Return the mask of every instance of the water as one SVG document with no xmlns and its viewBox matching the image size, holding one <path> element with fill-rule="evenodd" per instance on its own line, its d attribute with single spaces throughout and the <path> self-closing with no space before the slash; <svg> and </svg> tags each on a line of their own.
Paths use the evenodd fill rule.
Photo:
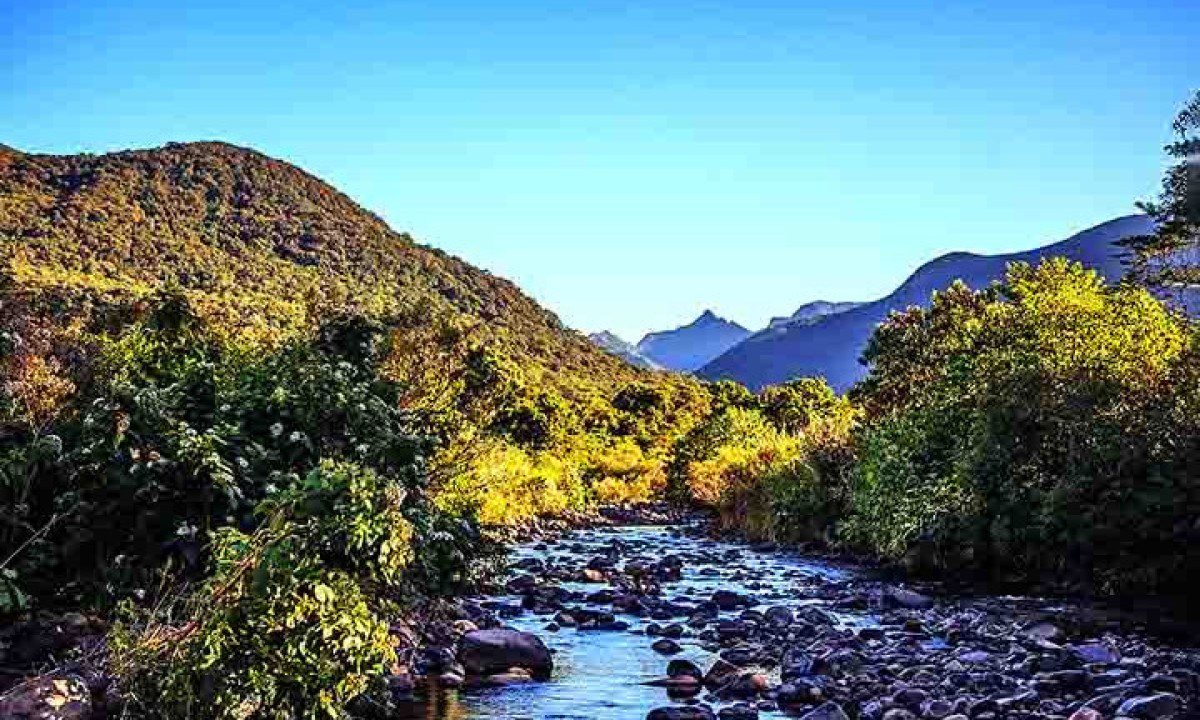
<svg viewBox="0 0 1200 720">
<path fill-rule="evenodd" d="M 641 684 L 663 676 L 668 659 L 650 649 L 653 639 L 633 632 L 651 621 L 629 615 L 617 615 L 632 626 L 628 632 L 578 631 L 567 627 L 555 633 L 544 631 L 551 618 L 525 613 L 506 622 L 513 627 L 536 633 L 556 652 L 554 675 L 550 682 L 480 690 L 447 691 L 407 708 L 410 717 L 449 720 L 483 719 L 540 720 L 595 720 L 644 718 L 651 709 L 670 704 L 665 690 Z M 820 583 L 817 579 L 844 580 L 853 571 L 787 552 L 756 552 L 746 546 L 691 537 L 663 527 L 625 527 L 577 532 L 540 551 L 531 546 L 519 546 L 513 553 L 514 561 L 529 557 L 558 562 L 576 568 L 617 540 L 628 546 L 617 562 L 656 561 L 673 553 L 685 559 L 681 581 L 662 584 L 662 598 L 672 598 L 681 595 L 707 600 L 717 588 L 751 595 L 763 601 L 757 608 L 779 605 L 795 607 L 822 603 L 803 596 L 804 590 Z M 670 658 L 690 659 L 703 668 L 713 663 L 715 655 L 700 648 L 692 638 L 679 639 L 683 652 Z M 850 626 L 874 623 L 878 619 L 866 611 L 859 613 L 833 612 L 840 623 Z M 560 582 L 566 589 L 593 592 L 607 585 Z M 519 596 L 497 598 L 518 604 Z M 613 611 L 610 605 L 594 605 L 595 609 Z M 741 610 L 722 615 L 735 617 Z"/>
</svg>

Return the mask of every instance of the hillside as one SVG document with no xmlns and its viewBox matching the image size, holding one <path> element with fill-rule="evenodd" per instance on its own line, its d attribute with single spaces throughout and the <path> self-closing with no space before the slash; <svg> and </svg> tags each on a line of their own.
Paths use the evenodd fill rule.
<svg viewBox="0 0 1200 720">
<path fill-rule="evenodd" d="M 1064 241 L 1022 253 L 988 256 L 965 253 L 952 253 L 933 260 L 917 270 L 894 292 L 881 299 L 844 312 L 828 316 L 813 324 L 795 323 L 766 329 L 753 335 L 703 367 L 697 374 L 709 380 L 729 378 L 756 389 L 802 376 L 824 376 L 837 390 L 846 390 L 865 375 L 865 369 L 859 362 L 859 358 L 877 324 L 886 318 L 889 312 L 912 306 L 927 306 L 932 292 L 945 288 L 958 278 L 975 288 L 984 287 L 1001 278 L 1007 264 L 1021 261 L 1035 263 L 1042 258 L 1063 256 L 1097 270 L 1107 278 L 1118 278 L 1125 272 L 1115 242 L 1126 236 L 1149 232 L 1150 220 L 1144 216 L 1135 215 L 1119 218 L 1082 232 Z"/>
<path fill-rule="evenodd" d="M 647 334 L 636 346 L 639 353 L 661 366 L 672 370 L 691 372 L 701 367 L 750 335 L 750 331 L 738 324 L 717 316 L 711 310 L 707 310 L 690 323 L 672 330 Z"/>
<path fill-rule="evenodd" d="M 310 328 L 322 317 L 351 308 L 379 316 L 407 309 L 423 317 L 448 314 L 477 327 L 483 336 L 502 345 L 530 373 L 552 375 L 554 384 L 604 387 L 641 376 L 637 370 L 593 346 L 509 282 L 397 232 L 336 189 L 296 167 L 254 151 L 221 143 L 203 142 L 99 155 L 58 156 L 26 154 L 7 148 L 0 149 L 0 246 L 9 280 L 27 292 L 74 297 L 74 306 L 122 302 L 170 283 L 182 287 L 204 314 L 237 338 L 251 343 L 272 342 Z"/>
</svg>

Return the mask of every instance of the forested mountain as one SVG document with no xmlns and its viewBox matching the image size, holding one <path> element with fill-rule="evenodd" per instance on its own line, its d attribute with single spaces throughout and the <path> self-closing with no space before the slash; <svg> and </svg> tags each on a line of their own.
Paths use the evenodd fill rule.
<svg viewBox="0 0 1200 720">
<path fill-rule="evenodd" d="M 503 348 L 529 372 L 565 387 L 607 387 L 641 376 L 636 369 L 597 348 L 507 281 L 395 231 L 336 189 L 294 166 L 251 150 L 223 143 L 200 142 L 100 155 L 36 156 L 0 146 L 0 245 L 8 278 L 25 292 L 71 299 L 72 308 L 116 303 L 168 284 L 180 287 L 215 325 L 249 342 L 272 342 L 311 327 L 330 313 L 356 310 L 379 316 L 407 311 L 423 318 L 452 316 Z"/>
<path fill-rule="evenodd" d="M 638 351 L 662 367 L 674 370 L 688 372 L 698 369 L 750 335 L 750 331 L 738 324 L 715 315 L 711 310 L 707 310 L 695 320 L 688 324 L 672 330 L 647 334 L 637 345 Z"/>
<path fill-rule="evenodd" d="M 1133 215 L 1116 219 L 1084 231 L 1064 241 L 1022 253 L 988 256 L 965 253 L 951 253 L 927 263 L 910 276 L 896 291 L 881 299 L 844 312 L 827 316 L 814 323 L 794 323 L 768 328 L 749 337 L 699 370 L 697 374 L 706 379 L 734 379 L 754 389 L 802 376 L 824 376 L 837 390 L 845 390 L 863 377 L 866 372 L 859 359 L 872 333 L 891 311 L 914 306 L 928 307 L 932 292 L 946 288 L 958 278 L 973 288 L 982 288 L 1002 278 L 1008 263 L 1021 261 L 1035 263 L 1044 258 L 1060 256 L 1082 263 L 1110 280 L 1121 277 L 1125 270 L 1121 260 L 1123 250 L 1114 244 L 1124 237 L 1152 232 L 1152 222 L 1145 215 Z"/>
</svg>

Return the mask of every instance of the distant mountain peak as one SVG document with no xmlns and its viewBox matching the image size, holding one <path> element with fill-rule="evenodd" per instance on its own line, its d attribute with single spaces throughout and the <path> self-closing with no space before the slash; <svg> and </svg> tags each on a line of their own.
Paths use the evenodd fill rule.
<svg viewBox="0 0 1200 720">
<path fill-rule="evenodd" d="M 648 369 L 662 369 L 657 363 L 640 353 L 637 347 L 610 331 L 601 331 L 588 335 L 589 340 L 595 345 L 621 358 L 632 365 Z"/>
<path fill-rule="evenodd" d="M 811 323 L 816 322 L 826 317 L 855 309 L 864 303 L 858 302 L 834 302 L 823 300 L 818 300 L 802 304 L 791 316 L 771 318 L 766 329 L 774 329 L 797 323 Z"/>
<path fill-rule="evenodd" d="M 705 309 L 693 322 L 671 330 L 647 334 L 637 345 L 638 352 L 661 366 L 678 371 L 690 372 L 699 368 L 751 334 L 749 330 L 736 323 L 720 317 L 710 309 Z"/>
<path fill-rule="evenodd" d="M 1112 281 L 1124 276 L 1123 251 L 1114 244 L 1125 237 L 1152 232 L 1154 223 L 1145 215 L 1130 215 L 1111 220 L 1073 235 L 1066 240 L 1026 252 L 1001 255 L 983 255 L 967 252 L 954 252 L 934 258 L 920 266 L 892 294 L 870 303 L 803 321 L 794 319 L 816 303 L 805 306 L 790 318 L 775 318 L 767 329 L 754 334 L 704 366 L 696 374 L 711 380 L 726 378 L 736 380 L 754 389 L 803 376 L 824 376 L 837 390 L 846 390 L 863 377 L 866 371 L 858 359 L 878 324 L 887 318 L 889 311 L 914 306 L 928 306 L 933 291 L 943 290 L 959 278 L 972 288 L 981 289 L 1002 278 L 1009 262 L 1035 262 L 1058 255 L 1082 263 Z"/>
</svg>

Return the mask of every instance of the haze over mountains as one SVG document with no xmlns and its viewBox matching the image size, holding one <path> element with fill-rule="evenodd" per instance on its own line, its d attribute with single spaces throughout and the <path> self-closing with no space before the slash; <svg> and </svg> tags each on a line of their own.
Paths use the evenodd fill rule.
<svg viewBox="0 0 1200 720">
<path fill-rule="evenodd" d="M 831 302 L 819 300 L 804 304 L 789 316 L 771 318 L 768 324 L 768 328 L 776 328 L 795 323 L 812 323 L 824 317 L 854 309 L 864 304 L 860 302 Z"/>
<path fill-rule="evenodd" d="M 648 334 L 634 350 L 636 364 L 648 358 L 664 368 L 692 372 L 708 380 L 733 379 L 755 389 L 804 376 L 824 376 L 836 390 L 844 391 L 864 376 L 866 368 L 858 361 L 874 329 L 892 310 L 928 305 L 932 294 L 959 279 L 974 288 L 983 288 L 1002 277 L 1009 262 L 1036 262 L 1057 255 L 1082 263 L 1111 280 L 1123 277 L 1122 249 L 1114 244 L 1124 237 L 1152 231 L 1152 222 L 1144 215 L 1133 215 L 1115 219 L 1050 245 L 1025 252 L 989 256 L 960 252 L 944 255 L 921 266 L 894 292 L 871 303 L 811 301 L 788 316 L 772 318 L 765 329 L 752 333 L 707 311 L 693 323 L 674 330 Z M 703 359 L 727 343 L 724 349 Z"/>
<path fill-rule="evenodd" d="M 637 346 L 608 331 L 593 333 L 588 336 L 592 343 L 605 350 L 620 357 L 631 364 L 643 368 L 655 370 L 664 369 L 660 365 L 640 352 Z"/>
</svg>

